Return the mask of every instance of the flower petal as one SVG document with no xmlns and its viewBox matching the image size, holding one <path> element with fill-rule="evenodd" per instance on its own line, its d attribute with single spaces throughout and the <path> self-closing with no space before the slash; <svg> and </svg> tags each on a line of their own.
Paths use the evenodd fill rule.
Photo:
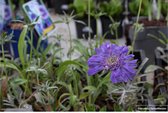
<svg viewBox="0 0 168 113">
<path fill-rule="evenodd" d="M 104 57 L 100 55 L 96 55 L 92 56 L 91 58 L 89 58 L 88 62 L 89 68 L 91 65 L 91 67 L 99 65 L 103 65 L 102 64 L 104 61 Z"/>
<path fill-rule="evenodd" d="M 102 70 L 103 70 L 103 66 L 97 66 L 93 68 L 89 68 L 88 73 L 88 75 L 92 76 L 93 75 L 94 75 Z"/>
<path fill-rule="evenodd" d="M 120 79 L 121 75 L 120 69 L 116 69 L 118 70 L 112 71 L 111 76 L 110 78 L 113 83 L 118 83 L 122 82 L 122 81 L 121 77 Z"/>
</svg>

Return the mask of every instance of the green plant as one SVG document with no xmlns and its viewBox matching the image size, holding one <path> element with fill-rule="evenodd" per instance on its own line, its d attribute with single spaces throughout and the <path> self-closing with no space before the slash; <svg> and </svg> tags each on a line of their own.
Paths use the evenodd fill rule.
<svg viewBox="0 0 168 113">
<path fill-rule="evenodd" d="M 76 12 L 77 16 L 82 17 L 86 14 L 88 14 L 88 10 L 87 12 L 88 8 L 88 4 L 89 2 L 91 11 L 93 11 L 95 7 L 94 2 L 93 0 L 81 0 L 83 1 L 79 0 L 74 0 L 73 4 L 70 4 L 70 8 L 74 9 Z"/>
<path fill-rule="evenodd" d="M 158 10 L 157 14 L 155 18 L 158 20 L 161 18 L 161 10 L 162 6 L 161 2 L 163 1 L 159 0 L 157 2 L 157 10 Z"/>
<path fill-rule="evenodd" d="M 151 3 L 150 0 L 143 0 L 142 3 L 142 7 L 140 12 L 140 16 L 148 16 L 148 11 L 149 11 L 151 7 Z M 137 15 L 140 3 L 139 0 L 132 0 L 129 4 L 129 8 L 131 12 L 133 15 Z"/>
<path fill-rule="evenodd" d="M 122 4 L 122 0 L 110 0 L 110 2 L 104 2 L 100 3 L 100 7 L 99 5 L 100 9 L 100 11 L 104 13 L 108 16 L 110 16 L 114 18 L 119 18 L 121 13 L 122 13 L 123 9 Z"/>
<path fill-rule="evenodd" d="M 164 32 L 158 31 L 159 35 L 163 38 L 162 39 L 152 34 L 148 34 L 149 37 L 154 39 L 158 41 L 162 44 L 166 46 L 168 45 L 168 36 L 167 38 L 166 34 L 162 33 Z"/>
<path fill-rule="evenodd" d="M 167 13 L 167 3 L 165 1 L 159 0 L 158 0 L 156 4 L 151 0 L 146 0 L 142 1 L 142 7 L 140 12 L 140 16 L 148 16 L 148 20 L 151 21 L 153 19 L 160 20 L 162 16 L 162 12 L 165 16 Z M 139 0 L 134 0 L 129 3 L 129 8 L 131 12 L 134 16 L 138 13 L 138 7 L 140 4 L 139 5 Z"/>
<path fill-rule="evenodd" d="M 167 14 L 168 10 L 167 12 L 168 6 L 168 2 L 166 0 L 162 0 L 161 3 L 161 7 L 162 5 L 161 10 L 162 13 L 166 18 Z"/>
</svg>

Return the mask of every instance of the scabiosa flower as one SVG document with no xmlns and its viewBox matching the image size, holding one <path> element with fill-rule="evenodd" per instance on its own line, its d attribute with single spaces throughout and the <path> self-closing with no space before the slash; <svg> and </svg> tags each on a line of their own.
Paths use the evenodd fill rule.
<svg viewBox="0 0 168 113">
<path fill-rule="evenodd" d="M 93 55 L 90 59 L 89 57 L 88 64 L 89 68 L 88 73 L 88 75 L 94 75 L 99 72 L 103 70 L 110 70 L 111 72 L 111 78 L 110 78 L 113 83 L 127 82 L 133 79 L 136 74 L 137 61 L 133 59 L 134 55 L 132 54 L 128 55 L 128 47 L 126 46 L 120 46 L 113 44 L 109 43 L 111 42 L 107 42 L 103 44 L 98 48 L 96 48 L 96 55 Z"/>
</svg>

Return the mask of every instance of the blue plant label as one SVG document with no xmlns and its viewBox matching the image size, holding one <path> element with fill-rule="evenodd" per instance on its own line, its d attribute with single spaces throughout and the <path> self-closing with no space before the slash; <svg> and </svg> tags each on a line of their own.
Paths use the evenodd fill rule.
<svg viewBox="0 0 168 113">
<path fill-rule="evenodd" d="M 4 17 L 5 13 L 4 15 L 5 2 L 4 0 L 0 0 L 0 12 L 1 10 L 0 17 L 0 33 L 2 31 L 4 24 Z"/>
<path fill-rule="evenodd" d="M 54 29 L 54 27 L 52 23 L 52 21 L 49 15 L 49 11 L 48 13 L 47 9 L 43 3 L 38 0 L 32 0 L 34 1 L 30 1 L 24 4 L 23 7 L 24 10 L 28 17 L 31 22 L 36 21 L 34 20 L 38 19 L 36 22 L 35 29 L 37 32 L 39 36 L 41 36 L 45 35 L 49 32 Z"/>
</svg>

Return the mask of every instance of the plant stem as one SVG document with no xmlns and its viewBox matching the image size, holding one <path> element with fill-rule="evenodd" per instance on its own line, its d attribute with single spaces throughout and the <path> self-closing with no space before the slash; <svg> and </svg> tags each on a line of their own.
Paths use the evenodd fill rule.
<svg viewBox="0 0 168 113">
<path fill-rule="evenodd" d="M 89 33 L 88 41 L 90 48 L 92 48 L 91 39 L 91 31 L 90 33 L 91 27 L 91 19 L 90 12 L 91 14 L 90 9 L 91 6 L 90 5 L 90 0 L 88 0 L 88 21 Z"/>
<path fill-rule="evenodd" d="M 91 82 L 91 76 L 90 76 L 87 74 L 86 74 L 87 86 L 91 86 L 92 85 Z M 87 103 L 91 104 L 92 95 L 90 95 L 88 96 L 88 100 L 89 102 Z"/>
<path fill-rule="evenodd" d="M 3 101 L 2 88 L 2 83 L 0 81 L 0 111 L 3 107 Z"/>
<path fill-rule="evenodd" d="M 166 16 L 167 26 L 168 28 L 168 6 L 167 8 L 167 15 Z"/>
<path fill-rule="evenodd" d="M 116 41 L 117 44 L 119 44 L 118 39 L 118 33 L 117 29 L 118 31 L 118 26 L 115 26 L 114 29 Z M 110 16 L 109 17 L 111 21 L 113 25 L 114 23 L 115 25 L 115 23 L 114 19 Z"/>
<path fill-rule="evenodd" d="M 33 49 L 33 30 L 31 30 L 31 43 L 30 47 L 31 45 L 30 50 L 31 48 L 30 53 L 30 63 L 32 59 Z"/>
<path fill-rule="evenodd" d="M 161 16 L 161 0 L 158 0 L 157 3 L 157 7 L 158 11 L 157 14 L 157 18 L 155 19 L 159 20 Z"/>
<path fill-rule="evenodd" d="M 4 72 L 6 77 L 7 77 L 7 72 L 5 71 L 6 67 L 6 62 L 4 50 L 4 46 L 5 45 L 1 44 L 2 52 L 2 57 L 4 64 L 4 68 L 2 68 L 2 71 L 1 76 L 3 76 L 3 72 Z"/>
<path fill-rule="evenodd" d="M 74 83 L 75 92 L 77 96 L 79 96 L 78 85 L 78 81 L 76 80 L 78 80 L 76 76 L 76 73 L 75 75 L 73 71 L 72 70 L 73 75 Z"/>
<path fill-rule="evenodd" d="M 37 73 L 37 84 L 39 85 L 40 84 L 39 81 L 39 75 Z"/>
<path fill-rule="evenodd" d="M 142 5 L 142 0 L 140 0 L 140 5 L 139 6 L 137 18 L 136 23 L 138 23 L 140 15 L 140 13 Z"/>
<path fill-rule="evenodd" d="M 134 50 L 134 48 L 135 42 L 137 37 L 138 31 L 137 30 L 137 26 L 139 19 L 141 9 L 142 5 L 142 0 L 140 0 L 140 3 L 137 17 L 136 24 L 134 31 L 133 37 L 132 48 L 132 54 Z"/>
<path fill-rule="evenodd" d="M 119 29 L 115 28 L 115 31 L 116 43 L 119 44 L 118 35 L 118 30 Z"/>
<path fill-rule="evenodd" d="M 71 54 L 72 46 L 72 39 L 70 27 L 69 22 L 67 22 L 68 30 L 69 35 L 70 39 L 70 61 L 72 58 L 72 52 Z"/>
</svg>

